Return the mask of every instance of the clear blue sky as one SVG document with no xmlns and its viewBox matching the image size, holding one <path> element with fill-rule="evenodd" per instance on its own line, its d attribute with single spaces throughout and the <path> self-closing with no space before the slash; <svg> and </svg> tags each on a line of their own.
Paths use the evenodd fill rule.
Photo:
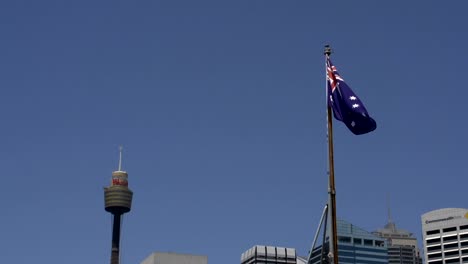
<svg viewBox="0 0 468 264">
<path fill-rule="evenodd" d="M 210 264 L 237 264 L 243 251 L 256 244 L 296 247 L 303 256 L 308 251 L 327 195 L 325 119 L 325 90 L 323 45 L 329 43 L 334 47 L 333 61 L 347 82 L 361 98 L 379 126 L 375 132 L 361 136 L 353 136 L 342 123 L 335 122 L 335 152 L 338 216 L 368 230 L 377 229 L 386 223 L 386 197 L 389 192 L 393 217 L 399 227 L 410 230 L 421 238 L 420 214 L 443 207 L 466 207 L 467 162 L 466 86 L 459 79 L 467 74 L 467 1 L 176 1 L 84 1 L 1 1 L 0 6 L 0 159 L 2 186 L 0 198 L 3 204 L 0 221 L 0 263 L 108 263 L 110 254 L 111 223 L 109 214 L 104 211 L 102 187 L 109 184 L 111 172 L 117 169 L 118 144 L 125 146 L 123 166 L 128 172 L 134 199 L 132 211 L 124 220 L 122 250 L 123 264 L 138 263 L 155 250 L 208 255 Z"/>
</svg>

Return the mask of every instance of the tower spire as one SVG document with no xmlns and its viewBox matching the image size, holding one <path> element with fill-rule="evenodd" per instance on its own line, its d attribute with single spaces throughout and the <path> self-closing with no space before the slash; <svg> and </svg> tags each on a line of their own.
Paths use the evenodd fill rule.
<svg viewBox="0 0 468 264">
<path fill-rule="evenodd" d="M 119 160 L 118 167 L 118 171 L 122 171 L 122 155 L 123 147 L 121 144 L 119 147 Z"/>
</svg>

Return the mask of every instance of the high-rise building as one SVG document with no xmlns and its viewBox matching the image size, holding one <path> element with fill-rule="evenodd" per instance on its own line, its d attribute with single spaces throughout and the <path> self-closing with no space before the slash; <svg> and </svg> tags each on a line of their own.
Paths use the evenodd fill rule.
<svg viewBox="0 0 468 264">
<path fill-rule="evenodd" d="M 372 264 L 387 264 L 388 260 L 387 245 L 385 240 L 363 229 L 343 220 L 337 220 L 338 250 L 339 264 L 355 264 L 359 263 Z M 325 246 L 322 251 L 322 245 L 315 247 L 312 252 L 309 264 L 330 263 L 329 258 L 329 240 L 327 236 L 325 243 Z"/>
<path fill-rule="evenodd" d="M 468 209 L 456 208 L 444 208 L 424 213 L 421 218 L 422 224 L 424 251 L 425 258 L 428 264 L 440 264 L 463 263 L 468 263 Z"/>
<path fill-rule="evenodd" d="M 389 218 L 388 222 L 383 228 L 371 233 L 386 240 L 387 241 L 388 255 L 388 264 L 422 264 L 422 259 L 419 252 L 417 240 L 412 233 L 402 229 L 397 229 L 395 223 Z"/>
<path fill-rule="evenodd" d="M 125 213 L 127 213 L 131 210 L 131 206 L 133 193 L 128 187 L 128 175 L 126 171 L 122 171 L 121 167 L 122 157 L 122 149 L 120 148 L 119 166 L 118 170 L 113 172 L 112 175 L 111 186 L 104 188 L 105 210 L 111 213 L 113 217 L 112 238 L 112 242 L 110 264 L 119 264 L 120 250 L 120 237 L 121 219 Z"/>
<path fill-rule="evenodd" d="M 140 263 L 143 264 L 207 264 L 208 262 L 208 258 L 207 256 L 197 255 L 186 254 L 174 253 L 157 252 L 153 253 Z"/>
<path fill-rule="evenodd" d="M 244 252 L 241 256 L 241 264 L 267 264 L 265 263 L 272 264 L 301 264 L 301 262 L 298 263 L 297 259 L 296 250 L 293 248 L 289 248 L 270 246 L 263 246 L 257 245 Z"/>
</svg>

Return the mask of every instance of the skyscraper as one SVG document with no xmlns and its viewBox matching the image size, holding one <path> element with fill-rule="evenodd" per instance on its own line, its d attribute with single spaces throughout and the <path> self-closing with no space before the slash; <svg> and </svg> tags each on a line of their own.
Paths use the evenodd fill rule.
<svg viewBox="0 0 468 264">
<path fill-rule="evenodd" d="M 440 264 L 463 263 L 468 263 L 468 209 L 456 208 L 444 208 L 424 213 L 421 218 L 422 224 L 424 250 L 425 258 L 428 264 Z"/>
<path fill-rule="evenodd" d="M 349 263 L 350 264 L 364 263 L 369 264 L 388 264 L 388 257 L 386 241 L 380 237 L 376 236 L 365 230 L 343 220 L 337 220 L 338 245 L 339 263 L 345 264 Z M 314 248 L 312 252 L 309 264 L 329 263 L 328 253 L 329 249 L 329 241 L 327 236 L 325 247 L 322 251 L 322 244 Z"/>
<path fill-rule="evenodd" d="M 112 238 L 112 244 L 111 253 L 110 264 L 119 264 L 120 248 L 120 237 L 121 219 L 123 215 L 131 210 L 131 206 L 133 193 L 128 187 L 128 176 L 127 172 L 121 170 L 122 158 L 122 148 L 120 148 L 119 165 L 118 170 L 112 173 L 112 177 L 111 186 L 104 188 L 105 210 L 111 213 L 113 217 Z"/>
<path fill-rule="evenodd" d="M 417 241 L 413 234 L 405 230 L 401 229 L 397 229 L 395 223 L 389 218 L 388 222 L 383 228 L 371 233 L 386 240 L 388 249 L 388 264 L 421 264 L 422 262 L 419 251 Z"/>
</svg>

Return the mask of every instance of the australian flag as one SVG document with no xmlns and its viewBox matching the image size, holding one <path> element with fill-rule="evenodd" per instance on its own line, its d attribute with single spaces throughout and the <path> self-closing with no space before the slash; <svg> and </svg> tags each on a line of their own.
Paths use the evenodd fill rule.
<svg viewBox="0 0 468 264">
<path fill-rule="evenodd" d="M 376 121 L 370 117 L 363 103 L 345 82 L 342 77 L 338 73 L 336 68 L 332 63 L 328 56 L 327 58 L 327 65 L 328 101 L 329 106 L 333 109 L 334 117 L 346 124 L 347 127 L 356 135 L 368 133 L 376 129 Z"/>
</svg>

